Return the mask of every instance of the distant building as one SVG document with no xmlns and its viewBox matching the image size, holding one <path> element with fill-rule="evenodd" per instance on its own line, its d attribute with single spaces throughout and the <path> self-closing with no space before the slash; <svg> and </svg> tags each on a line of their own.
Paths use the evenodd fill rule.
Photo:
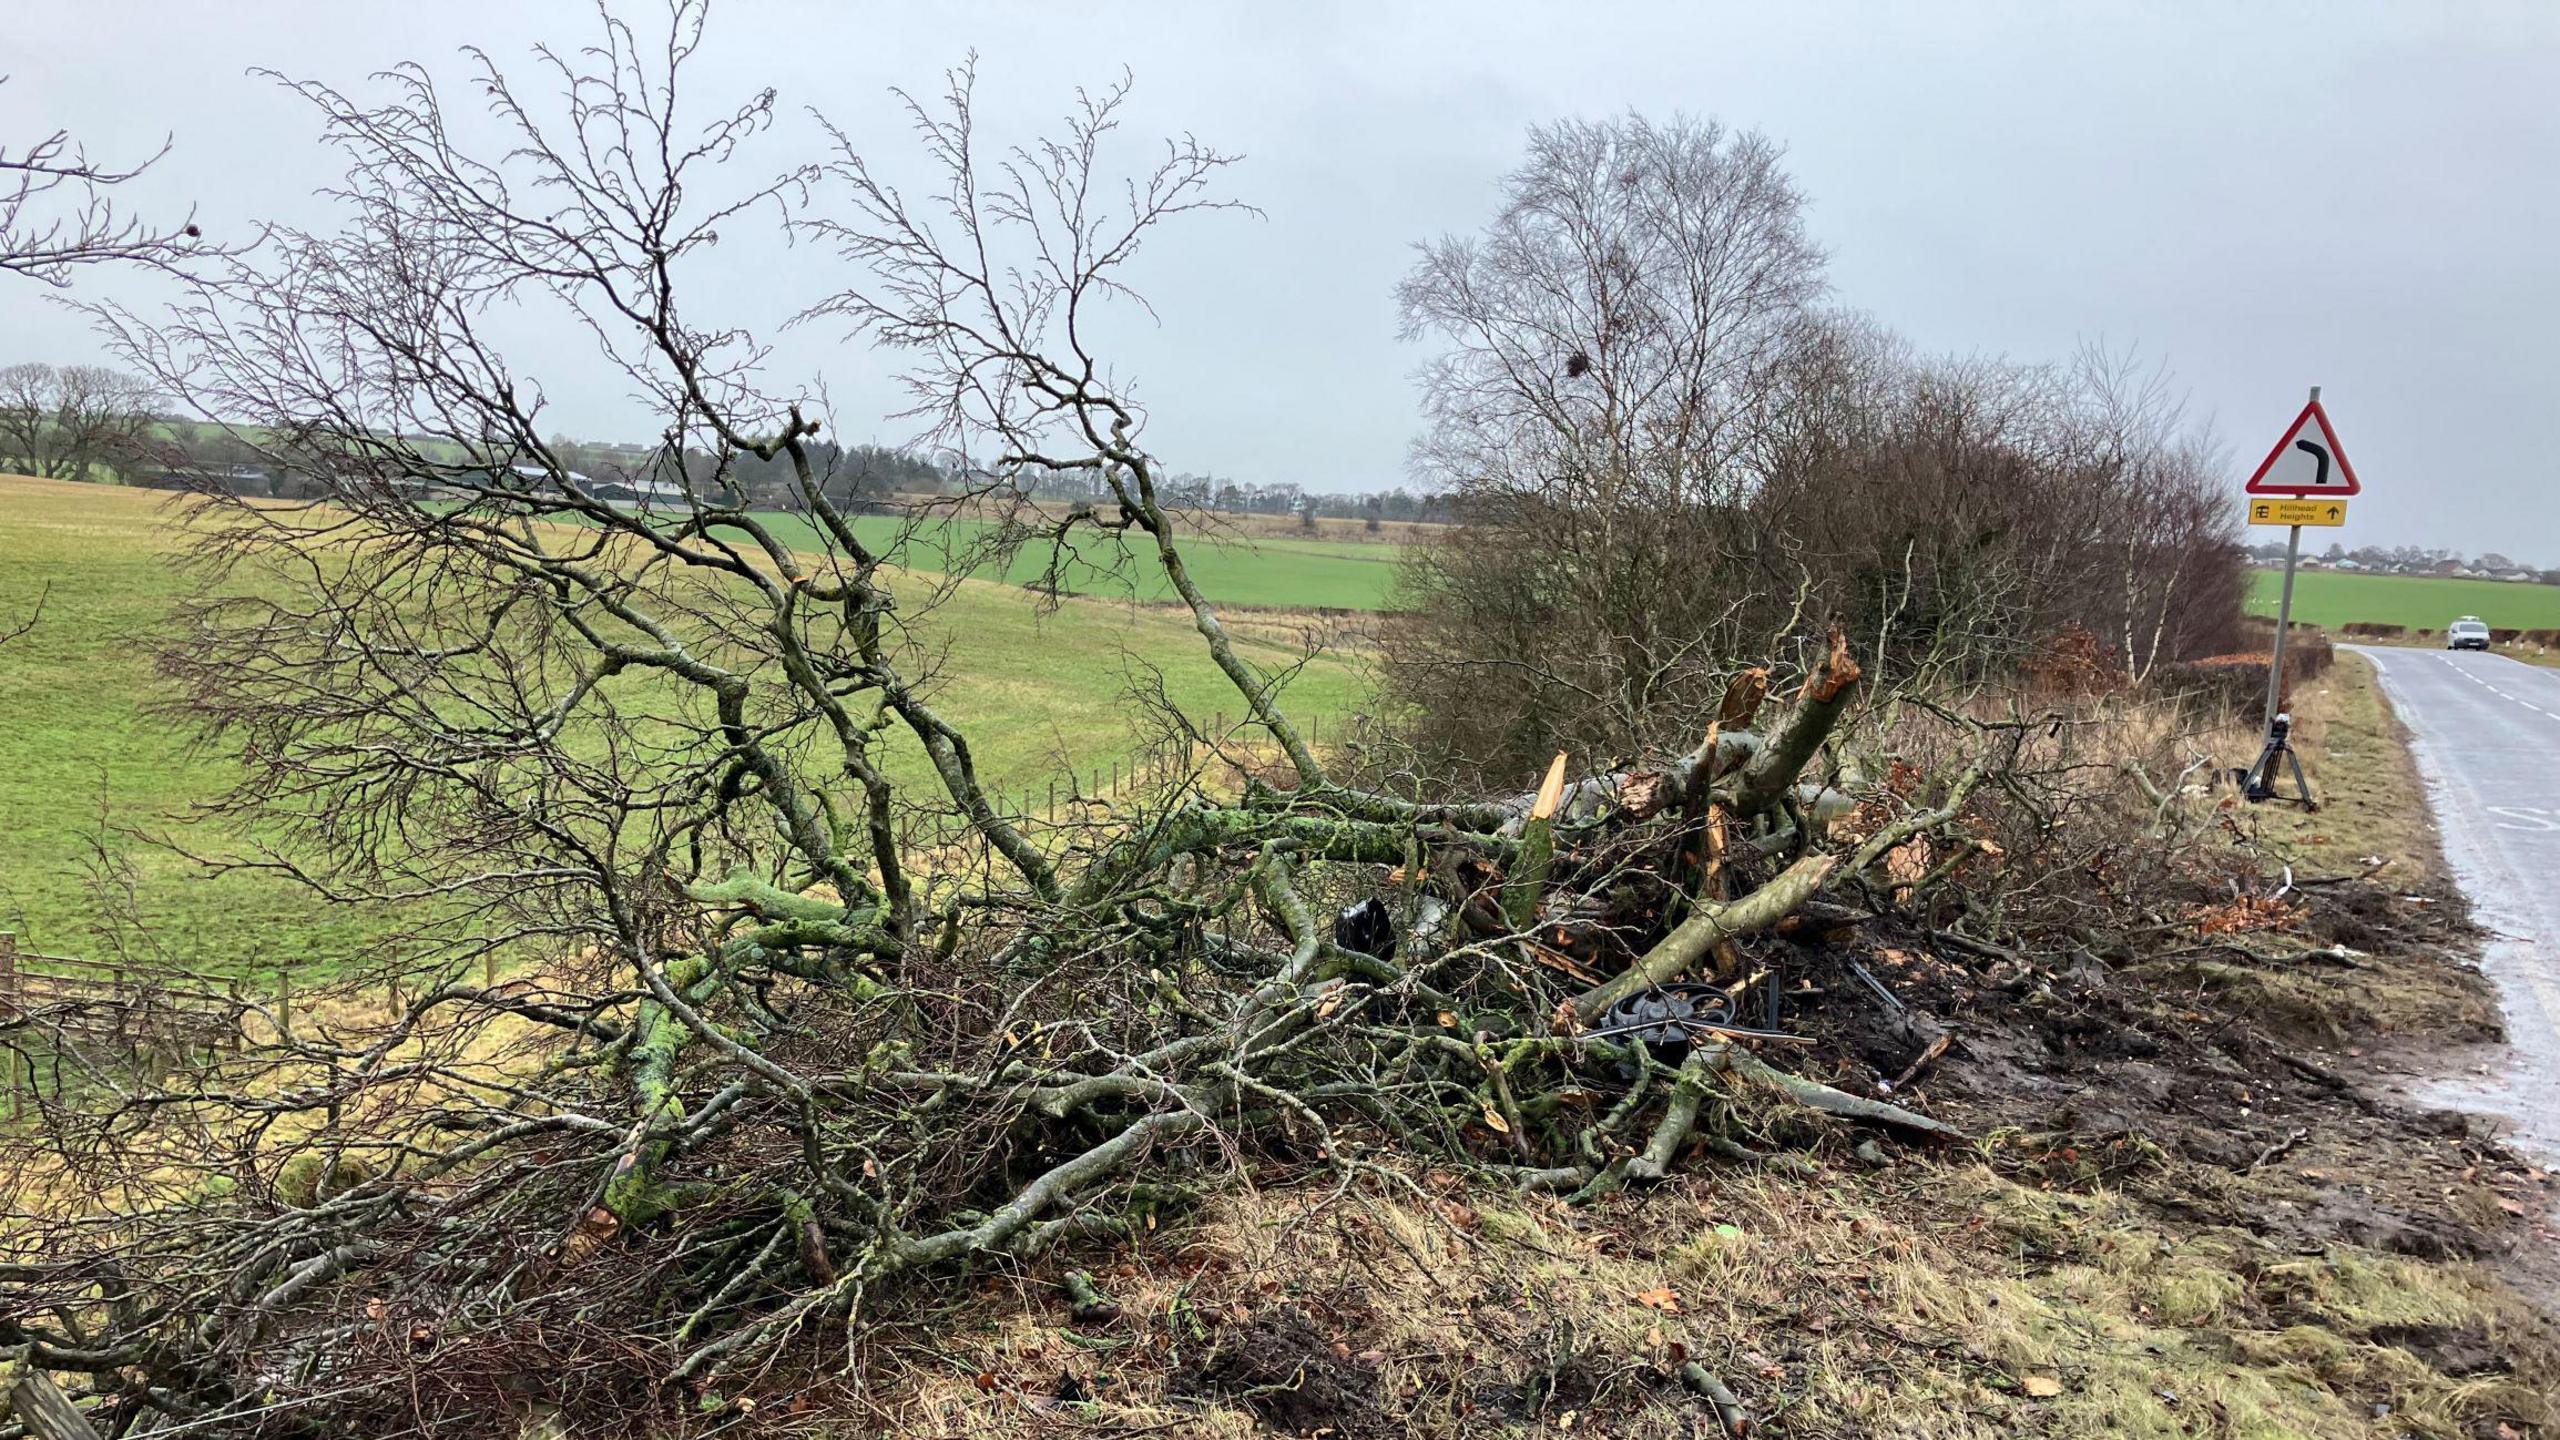
<svg viewBox="0 0 2560 1440">
<path fill-rule="evenodd" d="M 275 475 L 268 466 L 243 465 L 168 468 L 136 478 L 133 483 L 142 488 L 204 492 L 259 498 L 272 497 L 275 493 Z"/>
<path fill-rule="evenodd" d="M 587 493 L 597 499 L 616 504 L 635 505 L 644 510 L 689 509 L 693 502 L 681 486 L 663 481 L 622 477 L 592 482 L 581 476 L 574 478 Z"/>
</svg>

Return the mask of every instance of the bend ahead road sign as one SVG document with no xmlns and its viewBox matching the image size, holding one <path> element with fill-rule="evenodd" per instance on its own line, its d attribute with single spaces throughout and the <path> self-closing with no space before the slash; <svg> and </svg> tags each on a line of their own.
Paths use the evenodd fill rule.
<svg viewBox="0 0 2560 1440">
<path fill-rule="evenodd" d="M 2252 498 L 2248 503 L 2248 523 L 2252 525 L 2337 527 L 2345 524 L 2347 501 L 2341 500 L 2270 498 Z"/>
<path fill-rule="evenodd" d="M 2360 485 L 2337 440 L 2321 403 L 2313 398 L 2252 476 L 2245 489 L 2250 496 L 2287 495 L 2297 497 L 2342 498 L 2360 493 Z M 2305 521 L 2284 523 L 2335 523 Z"/>
</svg>

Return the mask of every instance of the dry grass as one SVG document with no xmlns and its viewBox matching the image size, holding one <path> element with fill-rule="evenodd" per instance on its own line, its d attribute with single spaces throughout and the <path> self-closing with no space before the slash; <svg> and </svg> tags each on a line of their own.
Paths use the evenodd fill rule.
<svg viewBox="0 0 2560 1440">
<path fill-rule="evenodd" d="M 2407 932 L 2430 931 L 2431 943 L 2458 947 L 2461 906 L 2448 880 L 2425 793 L 2400 726 L 2368 660 L 2343 652 L 2329 672 L 2302 685 L 2292 699 L 2293 739 L 2321 807 L 2311 812 L 2287 803 L 2248 804 L 2228 777 L 2254 760 L 2263 737 L 2253 718 L 2168 742 L 2210 754 L 2219 768 L 2208 784 L 2190 784 L 2180 799 L 2197 817 L 2217 820 L 2225 837 L 2270 869 L 2288 865 L 2298 881 L 2374 872 L 2375 892 L 2335 888 L 2298 892 L 2320 937 L 2358 951 L 2408 944 Z M 2442 1039 L 2478 1039 L 2496 1033 L 2496 1002 L 2476 976 L 2456 965 L 2277 963 L 2250 957 L 2251 937 L 2239 936 L 2240 948 L 2191 955 L 2171 963 L 2206 998 L 2292 1040 L 2338 1047 L 2357 1034 L 2404 1034 Z M 2289 953 L 2313 942 L 2297 937 L 2262 937 L 2261 953 Z"/>
<path fill-rule="evenodd" d="M 2441 878 L 2444 869 L 2423 789 L 2408 750 L 2405 734 L 2380 687 L 2371 661 L 2343 653 L 2334 668 L 2295 697 L 2293 737 L 2322 808 L 2310 814 L 2284 804 L 2250 807 L 2249 823 L 2257 839 L 2281 858 L 2307 872 L 2334 873 L 2388 860 L 2391 882 L 2405 886 Z M 2253 756 L 2258 737 L 2250 733 L 2225 749 L 2242 766 Z"/>
<path fill-rule="evenodd" d="M 2470 1436 L 2504 1421 L 2554 1425 L 2549 1353 L 2525 1340 L 2534 1322 L 2494 1284 L 2468 1270 L 2346 1251 L 2288 1255 L 2236 1230 L 2168 1237 L 2119 1198 L 2033 1191 L 1963 1159 L 1868 1176 L 1834 1170 L 1812 1183 L 1752 1176 L 1681 1187 L 1599 1214 L 1481 1192 L 1331 1202 L 1301 1192 L 1233 1198 L 1154 1252 L 1178 1258 L 1102 1277 L 1125 1309 L 1119 1321 L 1079 1330 L 1040 1284 L 990 1286 L 982 1323 L 943 1335 L 935 1362 L 912 1367 L 890 1407 L 901 1435 L 1046 1435 L 1068 1416 L 1107 1434 L 1253 1435 L 1259 1426 L 1342 1436 L 1697 1436 L 1709 1411 L 1675 1379 L 1683 1360 L 1703 1362 L 1780 1435 L 2006 1436 Z M 2398 1343 L 2409 1335 L 2460 1336 L 2521 1357 L 2513 1374 L 2449 1374 Z"/>
</svg>

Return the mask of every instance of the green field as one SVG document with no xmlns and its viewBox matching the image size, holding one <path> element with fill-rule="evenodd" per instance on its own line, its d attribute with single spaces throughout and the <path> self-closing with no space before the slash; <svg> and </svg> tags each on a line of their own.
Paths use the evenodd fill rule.
<svg viewBox="0 0 2560 1440">
<path fill-rule="evenodd" d="M 2523 629 L 2560 628 L 2560 586 L 2467 579 L 2373 575 L 2317 570 L 2297 573 L 2292 618 L 2331 629 L 2355 622 L 2396 624 L 2418 629 L 2441 630 L 2456 617 L 2474 614 L 2493 627 Z M 2281 571 L 2256 569 L 2251 576 L 2250 610 L 2267 615 L 2276 614 L 2281 588 Z"/>
<path fill-rule="evenodd" d="M 15 930 L 29 949 L 104 958 L 116 943 L 96 926 L 93 852 L 101 847 L 129 869 L 150 940 L 201 965 L 333 965 L 361 952 L 380 927 L 271 878 L 242 874 L 209 879 L 183 858 L 126 832 L 178 831 L 191 849 L 219 852 L 245 838 L 216 827 L 185 825 L 191 806 L 219 792 L 232 771 L 222 756 L 196 753 L 183 726 L 151 711 L 163 692 L 151 661 L 167 612 L 189 583 L 172 562 L 178 537 L 159 492 L 0 477 L 0 631 L 26 616 L 49 585 L 39 626 L 0 649 L 0 930 Z M 957 639 L 939 699 L 943 712 L 970 730 L 981 774 L 1018 796 L 1038 795 L 1061 769 L 1106 766 L 1138 744 L 1126 689 L 1135 673 L 1157 668 L 1175 702 L 1202 716 L 1241 708 L 1181 612 L 1074 600 L 1044 618 L 1021 588 L 971 581 L 929 619 L 932 634 Z M 1364 683 L 1349 663 L 1321 658 L 1295 677 L 1287 702 L 1304 717 L 1342 713 L 1359 701 Z M 1280 576 L 1324 574 L 1318 560 L 1360 563 L 1311 551 L 1272 570 Z M 921 753 L 891 755 L 892 774 L 922 779 Z M 1285 665 L 1294 653 L 1247 643 L 1256 658 Z"/>
<path fill-rule="evenodd" d="M 1195 579 L 1213 600 L 1224 604 L 1299 609 L 1332 608 L 1371 611 L 1385 608 L 1401 552 L 1396 545 L 1358 541 L 1259 538 L 1227 542 L 1205 537 L 1187 542 L 1183 554 Z M 1040 580 L 1051 557 L 1045 545 L 1018 549 L 999 578 L 991 561 L 972 564 L 972 549 L 983 544 L 992 528 L 986 521 L 938 520 L 911 526 L 892 516 L 858 518 L 855 532 L 866 544 L 890 550 L 896 562 L 918 569 L 948 571 L 965 565 L 972 576 L 1022 585 Z M 1088 532 L 1077 537 L 1077 550 L 1059 572 L 1067 593 L 1159 601 L 1173 598 L 1149 548 L 1133 554 L 1113 536 Z M 761 517 L 786 543 L 815 543 L 810 521 L 770 513 Z"/>
</svg>

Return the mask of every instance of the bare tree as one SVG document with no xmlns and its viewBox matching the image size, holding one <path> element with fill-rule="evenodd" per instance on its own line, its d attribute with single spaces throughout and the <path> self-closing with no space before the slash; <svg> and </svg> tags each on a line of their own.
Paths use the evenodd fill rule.
<svg viewBox="0 0 2560 1440">
<path fill-rule="evenodd" d="M 2210 447 L 2188 428 L 2163 375 L 2096 352 L 2067 368 L 1976 358 L 1926 360 L 1864 317 L 1817 312 L 1821 258 L 1802 234 L 1799 198 L 1768 141 L 1684 121 L 1661 127 L 1633 118 L 1541 128 L 1482 235 L 1430 244 L 1400 289 L 1409 335 L 1439 344 L 1421 379 L 1429 430 L 1416 466 L 1452 492 L 1459 524 L 1409 557 L 1403 583 L 1408 619 L 1389 634 L 1388 686 L 1426 739 L 1426 767 L 1517 766 L 1579 739 L 1635 751 L 1671 740 L 1660 727 L 1702 708 L 1778 634 L 1806 644 L 1836 620 L 1895 682 L 2005 678 L 2063 648 L 2108 650 L 2105 672 L 2140 679 L 2161 655 L 2189 654 L 2229 634 L 2239 606 L 2230 514 L 2205 493 Z"/>
<path fill-rule="evenodd" d="M 1475 758 L 1526 759 L 1568 734 L 1610 745 L 1635 742 L 1634 717 L 1696 708 L 1721 687 L 1712 622 L 1734 599 L 1722 558 L 1751 548 L 1730 522 L 1753 489 L 1750 449 L 1777 365 L 1805 333 L 1822 286 L 1822 255 L 1803 232 L 1801 198 L 1767 137 L 1683 118 L 1661 125 L 1633 115 L 1606 122 L 1567 121 L 1531 130 L 1528 159 L 1506 179 L 1503 206 L 1482 234 L 1427 243 L 1397 292 L 1406 336 L 1440 344 L 1420 381 L 1428 430 L 1414 457 L 1424 481 L 1452 494 L 1465 538 L 1417 555 L 1408 588 L 1426 613 L 1435 594 L 1451 596 L 1450 623 L 1411 635 L 1396 664 L 1407 697 L 1432 710 L 1470 687 L 1499 687 L 1520 698 L 1485 717 L 1514 719 L 1499 752 L 1472 747 Z"/>
<path fill-rule="evenodd" d="M 117 209 L 111 190 L 136 178 L 167 153 L 167 145 L 137 164 L 121 167 L 95 161 L 69 132 L 57 130 L 17 149 L 0 144 L 0 273 L 18 274 L 56 286 L 67 286 L 76 267 L 112 261 L 164 264 L 197 251 L 202 233 L 192 215 L 165 230 Z"/>
<path fill-rule="evenodd" d="M 157 396 L 148 382 L 108 367 L 25 363 L 0 368 L 0 463 L 46 478 L 90 481 L 100 469 L 128 467 L 145 453 Z"/>
</svg>

